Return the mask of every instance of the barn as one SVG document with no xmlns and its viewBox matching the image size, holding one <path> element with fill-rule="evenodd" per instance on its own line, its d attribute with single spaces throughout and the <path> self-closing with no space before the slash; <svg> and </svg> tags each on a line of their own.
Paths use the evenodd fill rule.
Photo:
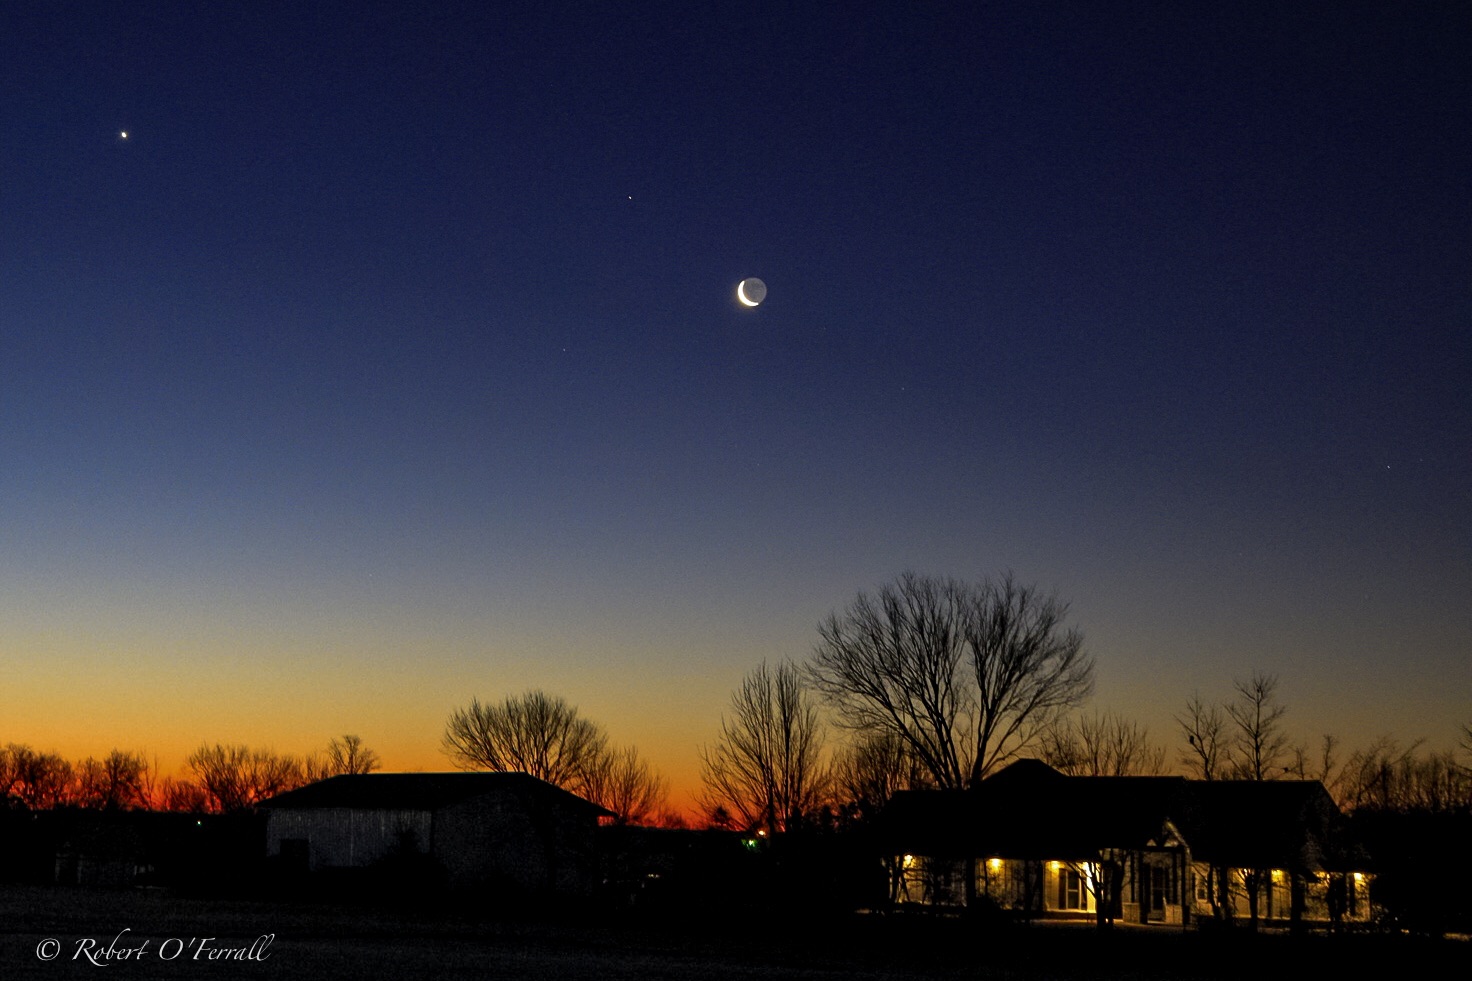
<svg viewBox="0 0 1472 981">
<path fill-rule="evenodd" d="M 587 800 L 525 773 L 376 773 L 335 776 L 271 798 L 260 805 L 267 815 L 267 853 L 286 868 L 310 871 L 370 868 L 406 855 L 428 856 L 442 869 L 449 887 L 466 890 L 494 890 L 501 899 L 517 895 L 579 897 L 590 895 L 597 881 L 595 829 L 609 812 Z"/>
</svg>

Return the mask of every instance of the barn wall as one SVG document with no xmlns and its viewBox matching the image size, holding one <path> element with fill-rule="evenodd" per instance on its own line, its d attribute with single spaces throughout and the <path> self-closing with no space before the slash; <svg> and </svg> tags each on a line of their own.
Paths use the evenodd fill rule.
<svg viewBox="0 0 1472 981">
<path fill-rule="evenodd" d="M 267 855 L 280 856 L 282 840 L 303 840 L 307 841 L 309 869 L 369 866 L 388 854 L 410 835 L 420 850 L 427 850 L 431 839 L 431 814 L 427 811 L 405 810 L 366 810 L 342 808 L 298 809 L 270 809 L 267 830 Z"/>
<path fill-rule="evenodd" d="M 512 791 L 487 795 L 444 809 L 437 815 L 435 853 L 456 884 L 524 891 L 528 893 L 578 896 L 590 894 L 597 879 L 594 841 L 597 819 L 580 808 L 570 807 L 553 795 Z"/>
</svg>

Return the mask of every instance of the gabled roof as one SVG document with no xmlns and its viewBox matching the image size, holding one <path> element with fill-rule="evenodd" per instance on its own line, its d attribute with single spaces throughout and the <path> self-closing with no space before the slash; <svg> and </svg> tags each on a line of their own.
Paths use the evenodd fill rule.
<svg viewBox="0 0 1472 981">
<path fill-rule="evenodd" d="M 493 795 L 523 797 L 538 796 L 564 807 L 583 809 L 601 816 L 610 813 L 592 802 L 525 773 L 491 772 L 447 772 L 443 773 L 377 773 L 335 776 L 273 797 L 259 804 L 264 808 L 297 809 L 342 808 L 369 810 L 437 810 L 483 796 Z"/>
<path fill-rule="evenodd" d="M 979 791 L 987 802 L 988 825 L 982 839 L 989 851 L 1025 857 L 1085 857 L 1105 848 L 1138 847 L 1161 843 L 1187 782 L 1179 777 L 1076 777 L 1066 775 L 1036 760 L 1022 759 L 984 781 Z"/>
</svg>

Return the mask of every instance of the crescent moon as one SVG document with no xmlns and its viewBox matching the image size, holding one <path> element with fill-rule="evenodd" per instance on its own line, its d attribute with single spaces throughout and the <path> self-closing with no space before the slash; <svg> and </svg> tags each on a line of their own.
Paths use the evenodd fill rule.
<svg viewBox="0 0 1472 981">
<path fill-rule="evenodd" d="M 767 285 L 759 277 L 747 277 L 738 282 L 737 297 L 740 303 L 749 308 L 753 308 L 761 305 L 768 295 Z"/>
</svg>

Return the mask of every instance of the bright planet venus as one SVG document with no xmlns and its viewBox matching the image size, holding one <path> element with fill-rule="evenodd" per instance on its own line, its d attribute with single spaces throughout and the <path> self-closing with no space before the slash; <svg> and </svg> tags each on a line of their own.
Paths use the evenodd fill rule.
<svg viewBox="0 0 1472 981">
<path fill-rule="evenodd" d="M 759 278 L 752 277 L 741 280 L 737 288 L 737 298 L 744 305 L 748 307 L 757 307 L 766 298 L 767 288 L 764 282 Z"/>
</svg>

